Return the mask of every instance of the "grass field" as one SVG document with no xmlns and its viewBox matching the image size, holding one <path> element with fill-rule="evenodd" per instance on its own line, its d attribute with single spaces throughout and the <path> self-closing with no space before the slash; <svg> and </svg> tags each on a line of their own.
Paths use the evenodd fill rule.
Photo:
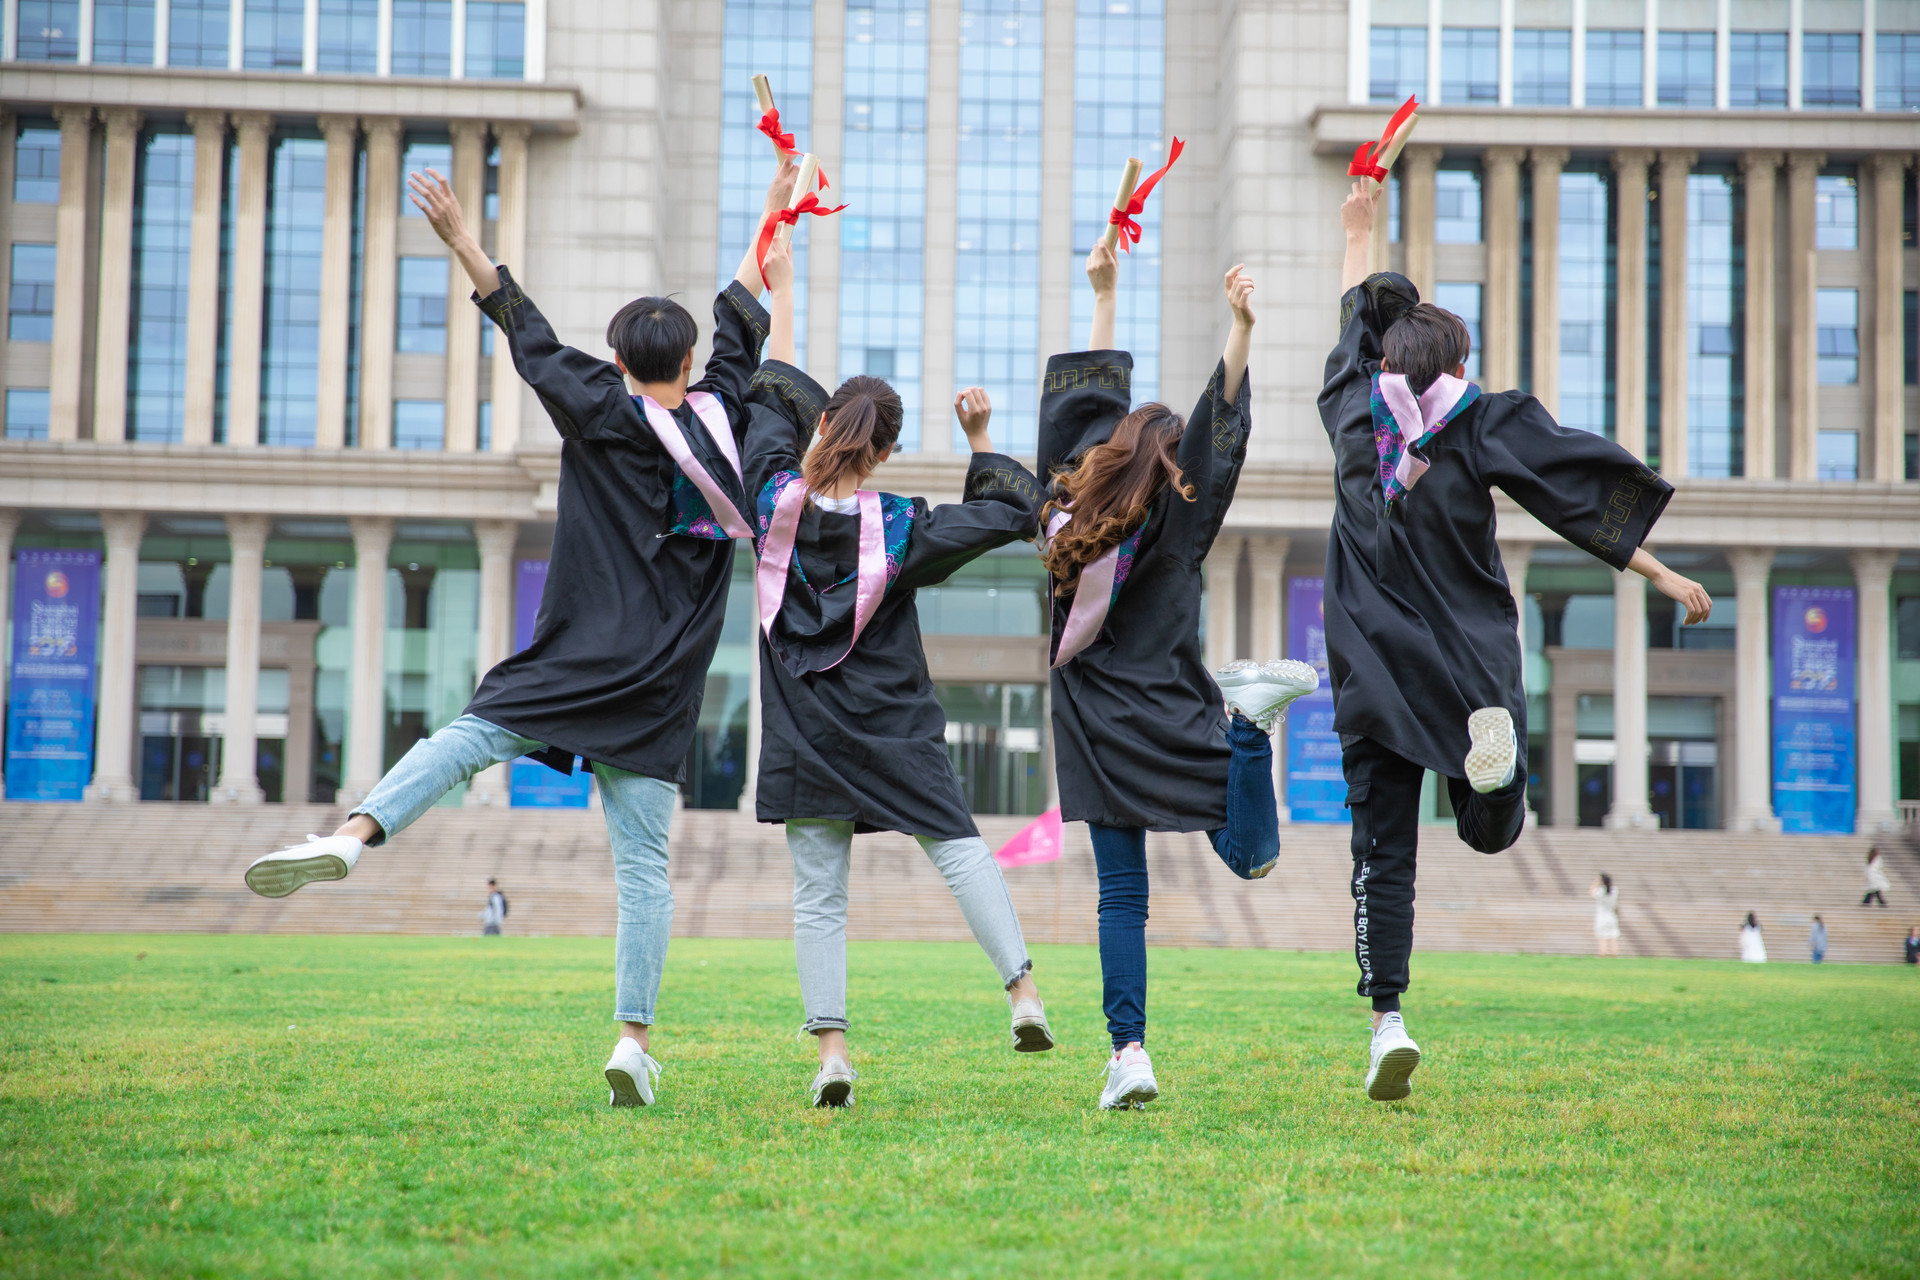
<svg viewBox="0 0 1920 1280">
<path fill-rule="evenodd" d="M 852 956 L 858 1110 L 831 1114 L 804 1107 L 812 1046 L 794 1041 L 800 1015 L 790 947 L 779 942 L 675 941 L 654 1051 L 667 1067 L 656 1108 L 610 1112 L 598 1070 L 612 1044 L 609 940 L 0 936 L 0 1275 L 531 1276 L 1197 1275 L 1913 1275 L 1920 1258 L 1920 975 L 1900 968 L 1418 955 L 1408 1025 L 1427 1053 L 1408 1102 L 1373 1105 L 1361 1091 L 1366 1026 L 1346 956 L 1276 952 L 1154 951 L 1149 1012 L 1163 1099 L 1145 1113 L 1096 1112 L 1105 1040 L 1094 951 L 1045 947 L 1035 957 L 1062 1049 L 1018 1058 L 1006 1048 L 1005 1012 L 984 959 L 969 945 L 855 944 Z"/>
</svg>

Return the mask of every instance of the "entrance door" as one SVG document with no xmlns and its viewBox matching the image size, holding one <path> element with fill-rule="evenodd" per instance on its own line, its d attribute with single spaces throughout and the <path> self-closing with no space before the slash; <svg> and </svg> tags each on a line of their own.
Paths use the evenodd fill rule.
<svg viewBox="0 0 1920 1280">
<path fill-rule="evenodd" d="M 191 732 L 162 734 L 146 733 L 142 737 L 140 790 L 142 800 L 205 802 L 218 775 L 221 739 Z"/>
</svg>

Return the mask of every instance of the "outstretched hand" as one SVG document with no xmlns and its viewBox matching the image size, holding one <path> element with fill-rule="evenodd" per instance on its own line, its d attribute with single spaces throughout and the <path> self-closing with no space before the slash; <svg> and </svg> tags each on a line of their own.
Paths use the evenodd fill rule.
<svg viewBox="0 0 1920 1280">
<path fill-rule="evenodd" d="M 991 441 L 987 430 L 992 408 L 985 388 L 975 386 L 967 388 L 955 396 L 954 408 L 968 442 L 974 452 L 991 452 Z"/>
<path fill-rule="evenodd" d="M 1103 237 L 1095 240 L 1086 260 L 1086 273 L 1097 297 L 1114 295 L 1117 287 L 1117 260 L 1113 250 L 1106 245 Z"/>
<path fill-rule="evenodd" d="M 409 198 L 425 216 L 433 230 L 445 244 L 457 248 L 468 235 L 464 224 L 463 211 L 447 180 L 431 167 L 424 172 L 410 172 L 408 176 Z"/>
<path fill-rule="evenodd" d="M 768 186 L 765 201 L 764 212 L 771 213 L 787 208 L 791 203 L 799 167 L 793 156 L 782 152 L 776 171 Z"/>
<path fill-rule="evenodd" d="M 1349 239 L 1369 239 L 1372 233 L 1380 189 L 1369 179 L 1363 178 L 1355 181 L 1340 209 L 1340 217 L 1343 229 Z"/>
<path fill-rule="evenodd" d="M 1224 289 L 1229 306 L 1233 313 L 1235 325 L 1249 329 L 1257 322 L 1251 307 L 1251 298 L 1255 287 L 1252 277 L 1246 271 L 1244 264 L 1237 264 L 1227 272 L 1224 281 Z"/>
<path fill-rule="evenodd" d="M 791 290 L 794 280 L 794 268 L 790 243 L 786 236 L 776 235 L 769 246 L 767 257 L 762 267 L 763 278 L 769 291 L 777 297 Z"/>
<path fill-rule="evenodd" d="M 1709 619 L 1712 609 L 1712 601 L 1707 591 L 1698 583 L 1664 567 L 1662 572 L 1652 578 L 1653 585 L 1664 595 L 1686 608 L 1685 625 L 1695 625 Z"/>
</svg>

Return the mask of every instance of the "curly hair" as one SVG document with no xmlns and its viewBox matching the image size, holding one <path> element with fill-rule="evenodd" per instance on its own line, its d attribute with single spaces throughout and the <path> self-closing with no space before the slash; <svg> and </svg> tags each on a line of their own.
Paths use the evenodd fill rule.
<svg viewBox="0 0 1920 1280">
<path fill-rule="evenodd" d="M 1123 417 L 1108 440 L 1086 450 L 1075 467 L 1056 471 L 1055 494 L 1043 507 L 1040 520 L 1043 531 L 1055 511 L 1070 513 L 1074 519 L 1046 544 L 1040 557 L 1064 595 L 1075 590 L 1082 568 L 1122 541 L 1146 519 L 1152 500 L 1167 487 L 1189 502 L 1195 500 L 1195 488 L 1186 482 L 1177 460 L 1177 449 L 1187 423 L 1164 404 L 1149 402 Z"/>
<path fill-rule="evenodd" d="M 860 477 L 872 471 L 883 453 L 898 440 L 904 410 L 898 393 L 883 379 L 859 374 L 844 381 L 829 400 L 823 413 L 821 432 L 803 463 L 803 478 L 809 490 L 818 493 L 833 488 L 846 476 Z"/>
</svg>

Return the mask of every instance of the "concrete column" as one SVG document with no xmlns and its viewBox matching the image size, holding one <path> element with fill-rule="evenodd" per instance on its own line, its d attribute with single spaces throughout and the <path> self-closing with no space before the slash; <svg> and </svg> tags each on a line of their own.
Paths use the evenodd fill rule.
<svg viewBox="0 0 1920 1280">
<path fill-rule="evenodd" d="M 1883 153 L 1872 158 L 1873 187 L 1871 324 L 1873 382 L 1871 454 L 1862 473 L 1878 481 L 1904 480 L 1904 414 L 1902 202 L 1906 168 L 1911 157 L 1904 153 Z"/>
<path fill-rule="evenodd" d="M 239 173 L 237 206 L 234 220 L 231 277 L 233 305 L 229 321 L 229 384 L 227 404 L 227 444 L 246 447 L 260 443 L 261 364 L 264 310 L 267 197 L 272 118 L 263 113 L 236 113 L 233 117 L 239 141 Z"/>
<path fill-rule="evenodd" d="M 367 155 L 366 208 L 363 244 L 359 440 L 360 448 L 383 449 L 392 447 L 393 376 L 397 321 L 397 242 L 400 193 L 400 157 L 401 121 L 393 118 L 369 118 L 364 121 Z M 503 214 L 507 196 L 502 188 Z M 496 433 L 499 408 L 496 402 Z M 511 372 L 511 359 L 504 360 Z"/>
<path fill-rule="evenodd" d="M 1816 478 L 1819 419 L 1817 363 L 1817 260 L 1815 220 L 1816 178 L 1824 162 L 1824 153 L 1796 151 L 1788 154 L 1788 244 L 1789 352 L 1787 376 L 1789 398 L 1788 439 L 1789 479 Z"/>
<path fill-rule="evenodd" d="M 843 170 L 844 149 L 846 13 L 845 0 L 814 0 L 812 47 L 812 124 L 807 143 L 828 173 L 836 178 Z M 818 221 L 808 241 L 807 328 L 804 347 L 806 362 L 827 386 L 837 386 L 839 368 L 841 248 L 839 220 Z"/>
<path fill-rule="evenodd" d="M 1691 473 L 1688 417 L 1687 302 L 1687 178 L 1697 157 L 1693 151 L 1661 151 L 1659 158 L 1659 211 L 1661 238 L 1660 385 L 1660 471 L 1668 478 L 1681 478 Z"/>
<path fill-rule="evenodd" d="M 1530 151 L 1532 169 L 1533 229 L 1533 332 L 1531 382 L 1534 394 L 1550 414 L 1558 414 L 1560 339 L 1560 179 L 1569 155 L 1567 149 L 1535 148 Z"/>
<path fill-rule="evenodd" d="M 315 448 L 337 449 L 345 446 L 350 328 L 353 200 L 357 143 L 357 121 L 351 116 L 322 116 L 319 121 L 326 140 L 326 167 L 320 275 L 318 371 L 316 402 Z"/>
<path fill-rule="evenodd" d="M 496 222 L 495 258 L 516 272 L 524 269 L 527 227 L 527 175 L 529 126 L 522 124 L 494 125 L 494 137 L 500 152 L 499 179 L 499 216 Z M 492 434 L 490 451 L 509 454 L 516 449 L 521 434 L 523 386 L 503 339 L 496 342 L 491 371 Z M 814 289 L 811 296 L 817 298 L 820 292 Z M 481 324 L 492 324 L 482 316 Z"/>
<path fill-rule="evenodd" d="M 1899 553 L 1892 549 L 1854 550 L 1851 555 L 1858 601 L 1858 670 L 1857 797 L 1856 834 L 1870 834 L 1897 831 L 1899 819 L 1895 804 L 1892 656 L 1891 575 Z"/>
<path fill-rule="evenodd" d="M 348 736 L 341 803 L 356 803 L 370 792 L 384 772 L 384 651 L 387 560 L 394 534 L 395 520 L 384 517 L 354 517 L 351 522 L 355 551 L 355 572 Z"/>
<path fill-rule="evenodd" d="M 1647 652 L 1646 581 L 1637 574 L 1629 571 L 1617 574 L 1615 582 L 1614 671 L 1614 739 L 1616 755 L 1613 770 L 1612 804 L 1604 824 L 1615 829 L 1658 826 L 1649 804 L 1649 749 L 1647 733 Z"/>
<path fill-rule="evenodd" d="M 64 106 L 53 109 L 61 130 L 60 193 L 56 217 L 56 273 L 50 356 L 48 438 L 54 442 L 79 439 L 88 271 L 86 257 L 89 215 L 89 181 L 92 108 L 85 106 Z"/>
<path fill-rule="evenodd" d="M 1628 149 L 1614 152 L 1613 163 L 1616 173 L 1617 241 L 1616 378 L 1615 439 L 1623 448 L 1644 459 L 1647 452 L 1647 198 L 1647 172 L 1653 154 L 1646 150 Z"/>
<path fill-rule="evenodd" d="M 738 812 L 755 813 L 758 766 L 763 734 L 762 703 L 762 679 L 759 649 L 761 638 L 756 621 L 752 645 L 749 671 L 748 730 L 745 761 L 746 777 L 737 805 Z M 1043 741 L 1050 741 L 1051 728 L 1050 714 L 1046 716 Z"/>
<path fill-rule="evenodd" d="M 12 557 L 12 544 L 21 519 L 21 511 L 9 508 L 0 508 L 0 726 L 4 726 L 9 706 L 7 684 L 12 669 L 11 646 L 7 642 L 7 624 L 13 597 L 9 573 Z M 0 728 L 0 799 L 4 798 L 4 771 L 5 767 L 4 728 Z"/>
<path fill-rule="evenodd" d="M 1074 262 L 1072 226 L 1074 164 L 1070 162 L 1042 164 L 1040 180 L 1039 274 L 1037 328 L 1042 374 L 1049 354 L 1082 349 L 1088 335 L 1071 333 L 1072 291 L 1085 286 L 1084 276 Z M 1074 154 L 1074 78 L 1070 73 L 1044 76 L 1042 110 L 1043 156 L 1070 157 Z M 1046 0 L 1044 21 L 1045 67 L 1070 68 L 1074 66 L 1076 11 L 1074 0 Z"/>
<path fill-rule="evenodd" d="M 1528 542 L 1502 540 L 1497 543 L 1516 608 L 1516 629 L 1523 657 L 1526 651 L 1526 580 L 1534 545 Z"/>
<path fill-rule="evenodd" d="M 147 519 L 145 512 L 100 512 L 106 550 L 105 587 L 102 615 L 99 688 L 96 716 L 96 753 L 93 783 L 85 790 L 87 799 L 100 802 L 137 801 L 140 792 L 132 770 L 135 722 L 135 649 L 137 616 L 138 557 Z"/>
<path fill-rule="evenodd" d="M 513 558 L 519 532 L 517 521 L 475 521 L 474 532 L 480 559 L 480 591 L 475 673 L 481 678 L 513 651 Z M 464 803 L 469 807 L 506 806 L 510 803 L 510 765 L 502 762 L 483 771 L 472 779 Z M 504 342 L 495 351 L 504 352 Z"/>
<path fill-rule="evenodd" d="M 93 436 L 99 441 L 127 439 L 127 376 L 130 336 L 133 242 L 133 218 L 139 133 L 143 117 L 138 109 L 114 107 L 101 110 L 106 138 L 100 217 L 94 373 Z"/>
<path fill-rule="evenodd" d="M 960 10 L 956 4 L 931 4 L 928 9 L 929 47 L 926 147 L 927 157 L 923 274 L 922 426 L 921 449 L 926 454 L 943 455 L 952 452 L 951 404 L 954 393 L 954 363 L 957 220 L 957 179 L 959 114 Z"/>
<path fill-rule="evenodd" d="M 190 235 L 186 367 L 183 440 L 189 444 L 211 444 L 214 438 L 220 303 L 220 247 L 226 143 L 226 116 L 224 112 L 189 112 L 187 118 L 195 134 L 193 210 Z"/>
<path fill-rule="evenodd" d="M 1775 227 L 1776 173 L 1782 158 L 1779 152 L 1757 151 L 1742 153 L 1740 159 L 1745 187 L 1745 218 L 1744 437 L 1745 477 L 1759 479 L 1772 478 L 1776 470 L 1776 232 Z"/>
<path fill-rule="evenodd" d="M 1251 611 L 1251 658 L 1264 662 L 1284 657 L 1284 570 L 1291 539 L 1284 535 L 1254 535 L 1247 539 L 1252 577 Z M 1291 816 L 1286 802 L 1284 767 L 1284 723 L 1277 727 L 1273 762 L 1275 787 L 1280 819 L 1284 824 Z"/>
<path fill-rule="evenodd" d="M 449 269 L 447 335 L 444 449 L 449 453 L 473 452 L 477 447 L 479 334 L 480 312 L 470 303 L 471 282 L 456 262 Z M 452 187 L 463 208 L 476 214 L 482 209 L 484 196 L 485 126 L 476 122 L 456 121 L 451 126 L 453 145 Z"/>
<path fill-rule="evenodd" d="M 1424 301 L 1431 301 L 1436 279 L 1435 249 L 1435 172 L 1440 152 L 1434 148 L 1409 146 L 1399 161 L 1402 223 L 1400 233 L 1405 255 L 1406 274 Z"/>
<path fill-rule="evenodd" d="M 1732 826 L 1734 830 L 1776 832 L 1781 828 L 1772 806 L 1769 633 L 1771 616 L 1768 583 L 1775 550 L 1764 548 L 1728 548 L 1726 555 L 1735 580 L 1736 630 L 1736 691 L 1733 741 L 1734 751 Z"/>
<path fill-rule="evenodd" d="M 1217 537 L 1205 563 L 1206 627 L 1205 647 L 1208 666 L 1215 670 L 1243 655 L 1237 654 L 1237 598 L 1238 568 L 1244 537 L 1224 532 Z"/>
<path fill-rule="evenodd" d="M 1481 372 L 1487 391 L 1511 390 L 1520 386 L 1519 368 L 1520 266 L 1521 259 L 1520 230 L 1519 166 L 1526 153 L 1523 147 L 1490 147 L 1483 152 L 1485 232 L 1487 259 L 1486 299 L 1483 312 Z"/>
<path fill-rule="evenodd" d="M 257 777 L 257 715 L 261 642 L 262 578 L 264 547 L 272 523 L 268 516 L 229 514 L 226 518 L 231 556 L 226 661 L 225 733 L 219 782 L 208 797 L 214 803 L 260 804 L 266 799 Z"/>
</svg>

